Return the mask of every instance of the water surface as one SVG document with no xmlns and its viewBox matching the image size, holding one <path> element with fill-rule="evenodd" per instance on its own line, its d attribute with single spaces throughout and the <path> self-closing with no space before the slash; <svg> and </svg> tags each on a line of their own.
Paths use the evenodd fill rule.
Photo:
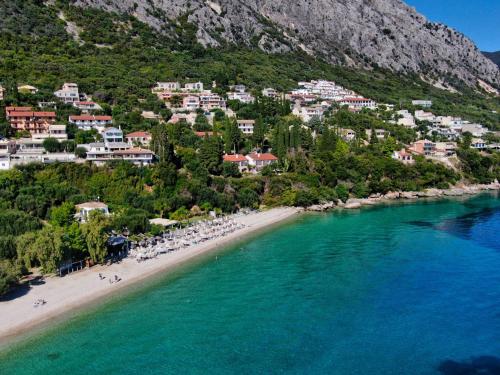
<svg viewBox="0 0 500 375">
<path fill-rule="evenodd" d="M 115 374 L 209 374 L 446 374 L 500 374 L 500 201 L 497 196 L 484 195 L 461 202 L 454 200 L 370 208 L 362 211 L 319 215 L 308 215 L 195 266 L 188 267 L 145 288 L 79 316 L 19 344 L 0 355 L 0 374 Z"/>
</svg>

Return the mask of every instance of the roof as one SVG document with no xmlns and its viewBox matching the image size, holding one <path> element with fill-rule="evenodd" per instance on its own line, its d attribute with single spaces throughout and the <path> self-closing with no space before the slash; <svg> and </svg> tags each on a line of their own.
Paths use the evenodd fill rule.
<svg viewBox="0 0 500 375">
<path fill-rule="evenodd" d="M 76 102 L 73 104 L 78 105 L 96 105 L 96 103 L 91 101 L 79 101 L 81 102 Z"/>
<path fill-rule="evenodd" d="M 247 161 L 246 157 L 242 155 L 238 154 L 234 155 L 224 155 L 224 161 L 227 162 L 242 162 Z"/>
<path fill-rule="evenodd" d="M 101 116 L 83 115 L 73 115 L 68 117 L 70 120 L 91 121 L 112 121 L 112 117 L 110 116 Z"/>
<path fill-rule="evenodd" d="M 355 102 L 359 102 L 372 101 L 371 99 L 361 98 L 345 98 L 339 101 Z"/>
<path fill-rule="evenodd" d="M 113 127 L 108 127 L 104 129 L 103 133 L 111 131 L 115 132 L 116 131 L 121 132 L 121 129 L 120 129 Z"/>
<path fill-rule="evenodd" d="M 151 137 L 151 134 L 149 132 L 143 131 L 135 131 L 137 132 L 133 132 L 126 135 L 126 137 Z"/>
<path fill-rule="evenodd" d="M 255 124 L 255 120 L 237 120 L 237 123 L 240 124 Z"/>
<path fill-rule="evenodd" d="M 147 154 L 151 155 L 154 154 L 151 150 L 139 148 L 129 148 L 131 149 L 124 150 L 120 150 L 114 151 L 114 154 L 119 155 L 139 154 Z"/>
<path fill-rule="evenodd" d="M 104 208 L 108 208 L 108 206 L 104 203 L 103 202 L 91 201 L 92 202 L 87 202 L 79 204 L 75 206 L 78 209 L 86 208 L 95 209 Z"/>
<path fill-rule="evenodd" d="M 8 106 L 7 108 L 6 106 L 6 111 L 9 112 L 15 111 L 16 112 L 22 112 L 31 111 L 34 109 L 31 107 L 26 107 L 28 106 L 23 107 L 17 106 Z"/>
<path fill-rule="evenodd" d="M 278 159 L 277 157 L 270 153 L 261 153 L 263 154 L 257 153 L 252 153 L 247 156 L 254 160 L 265 161 L 277 161 Z"/>
<path fill-rule="evenodd" d="M 9 115 L 11 117 L 56 117 L 56 113 L 54 112 L 41 112 L 21 111 L 17 111 L 15 112 L 10 112 Z"/>
<path fill-rule="evenodd" d="M 215 135 L 214 134 L 214 132 L 210 131 L 198 131 L 194 133 L 196 134 L 196 135 L 200 137 L 211 136 Z"/>
</svg>

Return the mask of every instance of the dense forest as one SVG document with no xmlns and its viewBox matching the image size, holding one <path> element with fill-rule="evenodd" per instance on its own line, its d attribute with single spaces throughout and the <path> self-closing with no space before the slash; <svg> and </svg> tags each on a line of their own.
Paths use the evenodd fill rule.
<svg viewBox="0 0 500 375">
<path fill-rule="evenodd" d="M 113 115 L 115 125 L 127 130 L 150 130 L 153 136 L 152 148 L 159 160 L 153 167 L 139 167 L 123 162 L 110 163 L 103 168 L 88 164 L 34 164 L 0 172 L 0 294 L 5 292 L 33 267 L 39 267 L 43 273 L 53 273 L 62 262 L 86 259 L 101 263 L 107 256 L 106 240 L 108 233 L 127 231 L 133 235 L 159 231 L 148 223 L 152 217 L 166 217 L 179 220 L 202 216 L 212 210 L 229 213 L 243 207 L 289 205 L 302 206 L 398 190 L 420 190 L 433 187 L 446 188 L 459 181 L 487 183 L 500 178 L 499 154 L 483 155 L 468 147 L 467 140 L 462 143 L 458 152 L 459 169 L 453 170 L 419 156 L 413 165 L 405 165 L 391 158 L 391 154 L 417 138 L 416 131 L 388 123 L 391 113 L 383 109 L 356 113 L 337 108 L 326 115 L 325 120 L 314 119 L 306 125 L 291 114 L 289 101 L 264 98 L 258 95 L 260 88 L 269 87 L 284 90 L 294 88 L 299 80 L 329 79 L 379 101 L 409 108 L 409 100 L 417 98 L 432 98 L 434 113 L 459 115 L 499 130 L 500 100 L 465 88 L 459 95 L 437 89 L 412 76 L 399 76 L 375 67 L 370 71 L 361 71 L 329 65 L 304 54 L 268 55 L 257 50 L 228 45 L 218 50 L 202 48 L 195 40 L 196 27 L 182 18 L 169 25 L 170 35 L 160 35 L 130 16 L 77 9 L 64 0 L 47 7 L 43 2 L 14 0 L 0 6 L 0 82 L 8 91 L 3 105 L 36 105 L 38 101 L 53 100 L 53 91 L 66 81 L 75 82 L 103 106 L 103 113 Z M 216 82 L 215 92 L 224 93 L 232 83 L 246 84 L 258 98 L 253 104 L 228 103 L 239 117 L 257 120 L 253 136 L 243 136 L 233 120 L 216 111 L 213 127 L 200 113 L 193 127 L 184 122 L 166 125 L 140 117 L 141 110 L 154 110 L 167 121 L 172 113 L 149 91 L 154 82 L 168 80 L 200 80 L 207 85 Z M 224 151 L 249 152 L 254 149 L 274 152 L 280 162 L 265 168 L 259 175 L 242 175 L 235 165 L 223 162 Z M 110 218 L 95 214 L 88 223 L 79 224 L 74 220 L 75 204 L 97 199 L 107 203 L 112 213 Z M 97 135 L 68 127 L 72 145 L 91 141 Z M 57 110 L 58 120 L 65 123 L 69 114 L 78 113 L 74 107 L 60 105 Z M 15 90 L 18 84 L 31 84 L 41 89 L 37 95 L 26 95 Z M 357 136 L 350 143 L 342 139 L 340 131 L 347 128 L 354 130 Z M 12 135 L 1 107 L 0 134 Z M 384 139 L 367 136 L 366 130 L 383 129 L 388 133 Z M 194 131 L 215 131 L 213 136 L 198 137 Z M 71 35 L 65 29 L 70 24 L 79 34 Z"/>
</svg>

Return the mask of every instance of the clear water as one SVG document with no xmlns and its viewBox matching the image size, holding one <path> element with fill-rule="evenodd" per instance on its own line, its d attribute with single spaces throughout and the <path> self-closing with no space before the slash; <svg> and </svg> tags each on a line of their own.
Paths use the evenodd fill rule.
<svg viewBox="0 0 500 375">
<path fill-rule="evenodd" d="M 363 211 L 320 215 L 308 215 L 201 263 L 184 269 L 140 290 L 92 310 L 4 351 L 0 356 L 0 374 L 171 374 L 393 374 L 500 374 L 500 201 L 496 195 L 471 198 L 465 202 L 445 201 L 371 208 Z"/>
</svg>

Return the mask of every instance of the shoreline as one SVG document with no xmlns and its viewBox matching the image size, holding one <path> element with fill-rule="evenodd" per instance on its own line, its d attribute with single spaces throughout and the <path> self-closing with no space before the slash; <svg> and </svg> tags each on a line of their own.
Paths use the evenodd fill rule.
<svg viewBox="0 0 500 375">
<path fill-rule="evenodd" d="M 0 302 L 0 313 L 3 317 L 0 321 L 0 349 L 4 349 L 9 344 L 35 334 L 47 324 L 61 321 L 72 312 L 76 312 L 90 305 L 105 302 L 106 297 L 112 297 L 120 292 L 126 292 L 127 286 L 131 289 L 142 281 L 158 276 L 169 273 L 174 269 L 191 261 L 199 259 L 216 251 L 220 251 L 262 231 L 266 231 L 295 217 L 304 210 L 298 208 L 287 207 L 272 209 L 243 216 L 235 217 L 235 221 L 246 226 L 224 237 L 210 240 L 187 249 L 180 250 L 160 256 L 158 258 L 139 263 L 135 259 L 126 258 L 119 262 L 108 266 L 101 265 L 86 269 L 61 278 L 57 276 L 46 278 L 43 284 L 33 286 L 24 294 L 16 298 Z M 99 280 L 99 272 L 107 278 L 117 275 L 123 280 L 118 283 L 109 284 L 108 280 Z M 46 300 L 48 304 L 34 308 L 33 301 L 41 298 Z"/>
<path fill-rule="evenodd" d="M 490 184 L 485 184 L 463 185 L 446 189 L 427 189 L 423 191 L 389 192 L 385 195 L 379 194 L 372 195 L 367 198 L 350 198 L 345 202 L 340 201 L 336 202 L 328 202 L 311 206 L 306 209 L 306 211 L 317 212 L 322 212 L 341 209 L 351 210 L 369 206 L 373 206 L 387 203 L 398 202 L 415 202 L 426 199 L 436 199 L 471 196 L 487 192 L 500 191 L 500 183 L 497 181 Z"/>
</svg>

